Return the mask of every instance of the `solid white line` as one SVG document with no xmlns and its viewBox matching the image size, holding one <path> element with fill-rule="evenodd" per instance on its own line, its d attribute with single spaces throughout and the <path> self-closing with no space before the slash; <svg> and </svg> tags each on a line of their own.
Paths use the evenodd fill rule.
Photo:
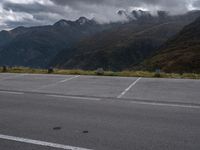
<svg viewBox="0 0 200 150">
<path fill-rule="evenodd" d="M 200 106 L 189 105 L 183 104 L 184 105 L 178 104 L 167 104 L 163 103 L 151 102 L 140 102 L 132 101 L 131 103 L 142 105 L 147 105 L 158 106 L 173 107 L 188 108 L 193 108 L 200 109 Z"/>
<path fill-rule="evenodd" d="M 13 141 L 18 142 L 31 144 L 36 145 L 48 147 L 61 149 L 68 150 L 91 150 L 89 149 L 83 148 L 71 146 L 59 144 L 53 143 L 42 141 L 29 139 L 23 138 L 12 136 L 4 135 L 0 134 L 0 139 Z"/>
<path fill-rule="evenodd" d="M 139 78 L 135 81 L 127 88 L 116 98 L 122 98 L 135 84 L 136 86 L 136 84 L 140 79 L 141 81 L 141 77 Z"/>
<path fill-rule="evenodd" d="M 67 98 L 71 99 L 69 98 L 74 99 L 78 99 L 81 100 L 79 99 L 83 100 L 87 100 L 98 101 L 102 100 L 100 98 L 96 98 L 84 97 L 70 96 L 54 95 L 45 95 L 49 97 L 62 98 Z"/>
<path fill-rule="evenodd" d="M 69 78 L 68 78 L 64 80 L 62 80 L 52 84 L 45 85 L 35 90 L 32 91 L 35 91 L 42 90 L 42 89 L 54 86 L 60 83 L 63 83 L 74 79 L 80 77 L 80 75 L 76 76 L 73 77 Z"/>
<path fill-rule="evenodd" d="M 25 93 L 21 92 L 17 92 L 5 91 L 0 91 L 0 93 L 5 94 L 9 94 L 22 95 Z"/>
</svg>

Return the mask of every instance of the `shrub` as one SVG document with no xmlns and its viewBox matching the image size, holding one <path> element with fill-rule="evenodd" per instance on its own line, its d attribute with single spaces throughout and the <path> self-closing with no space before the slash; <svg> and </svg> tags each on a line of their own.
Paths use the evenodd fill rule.
<svg viewBox="0 0 200 150">
<path fill-rule="evenodd" d="M 161 76 L 161 70 L 160 69 L 156 69 L 156 71 L 154 77 L 160 78 Z"/>
<path fill-rule="evenodd" d="M 7 72 L 7 67 L 5 66 L 3 66 L 2 72 Z"/>
<path fill-rule="evenodd" d="M 48 73 L 53 73 L 54 71 L 54 70 L 51 66 L 48 70 Z"/>
<path fill-rule="evenodd" d="M 96 75 L 104 75 L 104 69 L 102 68 L 98 68 L 96 71 Z"/>
</svg>

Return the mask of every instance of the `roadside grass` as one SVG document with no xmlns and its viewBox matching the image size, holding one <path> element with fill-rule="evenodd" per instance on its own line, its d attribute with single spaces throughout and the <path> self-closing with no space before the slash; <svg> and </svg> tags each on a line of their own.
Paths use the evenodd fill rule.
<svg viewBox="0 0 200 150">
<path fill-rule="evenodd" d="M 99 75 L 98 72 L 94 71 L 80 70 L 77 69 L 77 70 L 54 69 L 52 74 L 69 75 L 85 75 L 104 76 L 109 76 L 128 77 L 137 77 L 156 78 L 166 78 L 185 79 L 200 79 L 200 74 L 190 73 L 185 73 L 181 74 L 175 73 L 166 73 L 162 72 L 159 74 L 154 73 L 156 72 L 142 71 L 124 71 L 118 72 L 108 71 L 104 71 L 103 74 Z M 36 69 L 24 67 L 10 67 L 6 68 L 6 72 L 1 66 L 0 68 L 0 73 L 22 73 L 41 74 L 49 74 L 47 69 Z"/>
</svg>

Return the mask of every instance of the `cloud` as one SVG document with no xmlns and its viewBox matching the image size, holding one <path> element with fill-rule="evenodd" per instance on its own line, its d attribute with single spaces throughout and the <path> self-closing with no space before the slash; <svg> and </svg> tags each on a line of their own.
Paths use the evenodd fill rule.
<svg viewBox="0 0 200 150">
<path fill-rule="evenodd" d="M 134 8 L 141 8 L 146 9 L 150 11 L 165 10 L 170 12 L 174 14 L 184 13 L 192 9 L 196 9 L 200 8 L 200 0 L 1 0 L 0 5 L 0 30 L 9 28 L 13 28 L 19 25 L 30 26 L 39 25 L 52 24 L 60 19 L 65 19 L 74 20 L 81 16 L 85 16 L 90 18 L 94 18 L 100 22 L 118 21 L 122 19 L 115 13 L 120 9 L 130 10 Z"/>
<path fill-rule="evenodd" d="M 200 8 L 200 0 L 196 0 L 193 2 L 193 6 L 197 8 Z"/>
</svg>

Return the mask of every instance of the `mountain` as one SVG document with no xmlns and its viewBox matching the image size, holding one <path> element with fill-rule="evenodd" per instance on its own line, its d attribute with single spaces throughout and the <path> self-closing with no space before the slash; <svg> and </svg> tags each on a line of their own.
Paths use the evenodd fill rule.
<svg viewBox="0 0 200 150">
<path fill-rule="evenodd" d="M 177 33 L 186 25 L 192 22 L 200 15 L 200 11 L 195 11 L 182 15 L 171 16 L 166 11 L 158 11 L 157 15 L 153 15 L 149 12 L 140 10 L 136 11 L 135 10 L 131 12 L 119 11 L 118 15 L 127 17 L 127 21 L 123 22 L 118 22 L 106 24 L 98 24 L 95 20 L 82 17 L 74 21 L 65 20 L 61 20 L 52 25 L 33 27 L 24 27 L 22 26 L 9 31 L 0 31 L 0 65 L 19 66 L 38 67 L 43 68 L 51 66 L 62 68 L 67 68 L 94 69 L 102 67 L 108 70 L 117 70 L 132 69 L 132 67 L 141 63 L 145 59 L 150 57 L 157 51 L 160 46 Z"/>
<path fill-rule="evenodd" d="M 25 27 L 19 27 L 10 31 L 0 31 L 0 65 L 19 66 L 42 67 L 46 67 L 51 59 L 61 50 L 65 48 L 70 48 L 74 43 L 78 42 L 81 38 L 85 37 L 90 36 L 98 32 L 102 31 L 109 26 L 102 26 L 98 24 L 93 20 L 90 20 L 84 17 L 80 17 L 78 20 L 74 21 L 61 20 L 57 22 L 53 25 L 46 26 L 32 27 L 27 28 Z"/>
<path fill-rule="evenodd" d="M 194 22 L 192 23 L 187 26 L 177 35 L 171 40 L 170 40 L 163 45 L 160 49 L 155 56 L 148 60 L 144 63 L 146 68 L 149 68 L 154 69 L 159 68 L 166 72 L 177 72 L 181 73 L 188 72 L 200 73 L 200 18 L 199 18 Z"/>
<path fill-rule="evenodd" d="M 170 15 L 170 13 L 166 11 L 160 11 L 162 10 L 155 12 L 157 13 L 153 13 L 149 11 L 138 10 L 134 10 L 130 12 L 129 12 L 125 10 L 119 10 L 118 13 L 119 16 L 124 17 L 129 21 L 136 22 L 147 22 L 147 20 L 151 22 L 160 23 L 160 22 L 173 21 L 177 21 L 181 20 L 182 21 L 195 20 L 199 15 L 200 11 L 190 11 L 187 13 L 183 15 Z"/>
<path fill-rule="evenodd" d="M 157 16 L 153 16 L 149 13 L 144 11 L 134 11 L 130 13 L 134 15 L 130 21 L 120 25 L 104 31 L 83 39 L 74 46 L 68 49 L 63 50 L 51 61 L 50 65 L 60 68 L 77 68 L 82 69 L 93 70 L 99 68 L 103 68 L 107 70 L 118 70 L 131 69 L 135 66 L 139 64 L 147 58 L 153 55 L 158 49 L 161 45 L 171 38 L 176 34 L 186 25 L 190 23 L 196 19 L 200 15 L 200 11 L 190 12 L 184 15 L 170 16 L 167 12 L 159 11 Z M 118 14 L 120 15 L 129 16 L 130 20 L 130 14 L 128 14 L 124 14 L 128 12 L 123 11 L 119 11 Z"/>
</svg>

